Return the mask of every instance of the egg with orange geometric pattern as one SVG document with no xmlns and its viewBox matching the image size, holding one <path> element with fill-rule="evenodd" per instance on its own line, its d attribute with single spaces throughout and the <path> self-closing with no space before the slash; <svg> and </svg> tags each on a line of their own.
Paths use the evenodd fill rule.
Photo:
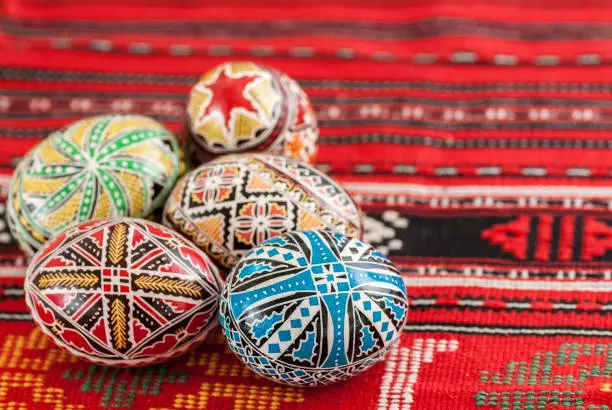
<svg viewBox="0 0 612 410">
<path fill-rule="evenodd" d="M 163 214 L 163 223 L 188 238 L 214 261 L 223 273 L 228 272 L 244 254 L 267 239 L 297 230 L 319 230 L 323 229 L 357 238 L 361 237 L 363 224 L 361 212 L 349 193 L 335 181 L 314 167 L 296 160 L 282 156 L 249 153 L 223 156 L 200 166 L 190 172 L 177 184 L 166 203 Z"/>
<path fill-rule="evenodd" d="M 143 219 L 123 218 L 108 218 L 87 222 L 68 229 L 47 242 L 35 255 L 27 271 L 25 283 L 25 299 L 35 323 L 61 347 L 82 358 L 98 364 L 121 367 L 132 367 L 157 363 L 174 357 L 198 345 L 215 326 L 219 295 L 223 282 L 216 267 L 203 252 L 166 227 Z"/>
<path fill-rule="evenodd" d="M 184 131 L 187 143 L 186 149 L 195 163 L 205 162 L 219 155 L 249 151 L 255 151 L 287 156 L 310 164 L 314 161 L 317 149 L 318 129 L 314 111 L 307 95 L 297 82 L 280 72 L 252 62 L 228 62 L 214 68 L 202 76 L 192 88 L 187 106 Z"/>
</svg>

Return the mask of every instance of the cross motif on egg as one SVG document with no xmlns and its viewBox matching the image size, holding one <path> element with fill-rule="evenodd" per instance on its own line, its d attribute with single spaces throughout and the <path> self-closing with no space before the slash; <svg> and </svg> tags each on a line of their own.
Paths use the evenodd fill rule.
<svg viewBox="0 0 612 410">
<path fill-rule="evenodd" d="M 268 239 L 293 230 L 326 229 L 357 237 L 362 233 L 362 222 L 359 209 L 348 193 L 333 180 L 311 166 L 286 157 L 262 154 L 224 155 L 189 172 L 177 185 L 167 201 L 164 212 L 164 223 L 188 237 L 218 263 L 221 269 L 228 270 L 250 249 Z"/>
<path fill-rule="evenodd" d="M 230 275 L 220 303 L 220 319 L 230 347 L 246 364 L 259 374 L 288 384 L 301 385 L 327 384 L 344 379 L 373 365 L 398 339 L 406 319 L 408 305 L 403 280 L 391 263 L 371 247 L 355 239 L 325 231 L 306 231 L 286 234 L 269 240 L 247 254 L 236 266 Z"/>
<path fill-rule="evenodd" d="M 221 281 L 217 270 L 203 253 L 163 226 L 143 220 L 127 218 L 97 219 L 68 229 L 50 241 L 37 253 L 28 269 L 25 286 L 26 300 L 35 322 L 60 346 L 79 356 L 96 363 L 119 366 L 139 366 L 157 362 L 176 356 L 201 341 L 214 326 Z"/>
</svg>

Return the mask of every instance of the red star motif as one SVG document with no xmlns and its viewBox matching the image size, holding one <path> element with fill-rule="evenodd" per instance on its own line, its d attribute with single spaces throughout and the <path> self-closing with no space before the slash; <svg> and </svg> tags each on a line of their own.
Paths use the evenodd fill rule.
<svg viewBox="0 0 612 410">
<path fill-rule="evenodd" d="M 299 128 L 307 124 L 307 116 L 311 115 L 311 110 L 306 100 L 302 98 L 298 97 L 297 106 L 296 119 L 294 124 L 295 128 Z"/>
<path fill-rule="evenodd" d="M 207 116 L 216 112 L 221 113 L 226 130 L 229 132 L 229 123 L 233 109 L 241 107 L 251 112 L 257 113 L 257 109 L 250 100 L 245 97 L 245 88 L 255 79 L 259 77 L 258 75 L 243 75 L 239 77 L 232 77 L 227 75 L 225 66 L 220 71 L 216 79 L 210 84 L 205 86 L 211 91 L 211 96 L 208 105 L 200 117 L 200 121 L 203 121 Z"/>
</svg>

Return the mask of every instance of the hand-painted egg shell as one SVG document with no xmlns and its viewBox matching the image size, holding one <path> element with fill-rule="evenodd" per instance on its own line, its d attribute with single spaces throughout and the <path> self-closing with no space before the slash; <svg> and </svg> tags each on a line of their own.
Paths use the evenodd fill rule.
<svg viewBox="0 0 612 410">
<path fill-rule="evenodd" d="M 98 364 L 123 367 L 141 366 L 162 361 L 181 354 L 201 342 L 217 323 L 216 316 L 222 281 L 216 268 L 204 253 L 164 226 L 140 219 L 112 218 L 92 221 L 70 228 L 47 243 L 35 256 L 28 269 L 25 285 L 26 301 L 36 324 L 59 345 L 76 355 Z"/>
<path fill-rule="evenodd" d="M 271 239 L 248 253 L 235 267 L 229 276 L 220 300 L 220 319 L 226 339 L 231 349 L 246 365 L 259 374 L 276 381 L 294 385 L 316 385 L 333 383 L 350 377 L 372 366 L 398 341 L 407 317 L 408 305 L 405 286 L 397 270 L 389 260 L 372 247 L 358 240 L 326 231 L 306 231 L 290 233 Z"/>
<path fill-rule="evenodd" d="M 290 158 L 261 154 L 226 155 L 201 166 L 187 174 L 177 185 L 167 201 L 163 215 L 165 224 L 186 236 L 215 260 L 221 269 L 227 271 L 248 251 L 269 238 L 294 230 L 327 229 L 354 237 L 360 237 L 362 232 L 362 220 L 360 211 L 348 193 L 334 181 L 315 168 Z"/>
<path fill-rule="evenodd" d="M 188 151 L 197 163 L 205 162 L 216 156 L 247 151 L 263 151 L 273 154 L 282 155 L 312 163 L 316 154 L 318 135 L 318 129 L 314 111 L 306 94 L 297 83 L 286 75 L 258 64 L 247 62 L 232 62 L 220 65 L 203 75 L 197 84 L 192 88 L 187 108 L 185 130 Z"/>
<path fill-rule="evenodd" d="M 18 165 L 10 184 L 7 205 L 7 217 L 12 235 L 24 252 L 31 256 L 50 238 L 69 227 L 92 219 L 119 216 L 145 217 L 164 202 L 173 186 L 184 171 L 184 164 L 180 148 L 174 136 L 162 124 L 148 117 L 132 115 L 108 115 L 86 118 L 76 122 L 52 134 L 29 152 Z"/>
</svg>

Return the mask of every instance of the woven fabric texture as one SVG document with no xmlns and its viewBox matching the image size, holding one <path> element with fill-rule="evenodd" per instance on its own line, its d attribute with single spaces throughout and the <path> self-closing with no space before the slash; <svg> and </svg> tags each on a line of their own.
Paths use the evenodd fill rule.
<svg viewBox="0 0 612 410">
<path fill-rule="evenodd" d="M 105 368 L 81 361 L 58 348 L 34 326 L 23 299 L 23 274 L 28 262 L 12 242 L 3 217 L 0 221 L 0 410 L 40 409 L 67 410 L 94 408 L 264 410 L 425 410 L 458 409 L 497 410 L 612 409 L 612 99 L 612 9 L 607 1 L 416 1 L 406 5 L 398 1 L 271 1 L 256 4 L 237 0 L 206 7 L 195 1 L 2 0 L 0 4 L 0 214 L 4 209 L 10 175 L 21 157 L 50 132 L 84 116 L 110 112 L 148 114 L 179 132 L 188 92 L 201 73 L 226 60 L 253 60 L 276 68 L 295 78 L 310 96 L 322 130 L 317 166 L 337 178 L 353 195 L 367 215 L 365 239 L 385 253 L 400 267 L 410 298 L 409 319 L 400 343 L 381 364 L 346 382 L 321 389 L 298 389 L 277 385 L 256 377 L 233 356 L 217 330 L 200 348 L 165 364 L 134 370 Z"/>
</svg>

